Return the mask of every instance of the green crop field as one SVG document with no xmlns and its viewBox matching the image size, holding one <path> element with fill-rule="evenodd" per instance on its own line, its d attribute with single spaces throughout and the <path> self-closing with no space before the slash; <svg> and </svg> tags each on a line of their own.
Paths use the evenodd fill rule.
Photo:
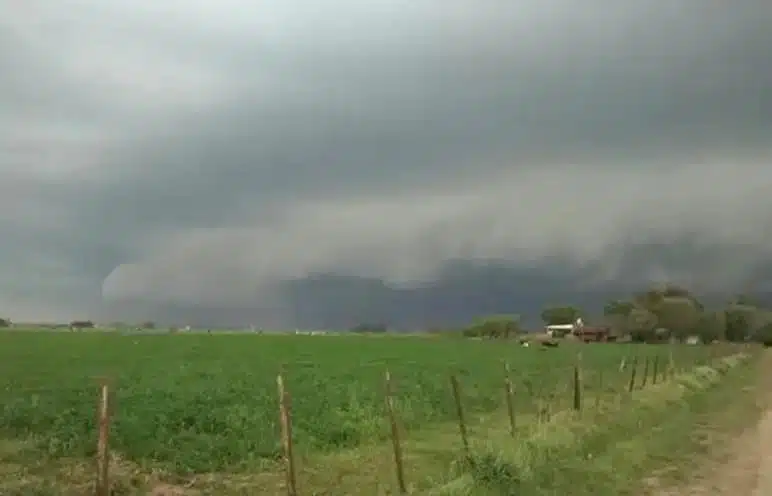
<svg viewBox="0 0 772 496">
<path fill-rule="evenodd" d="M 472 427 L 478 415 L 504 408 L 504 363 L 510 364 L 517 415 L 536 412 L 537 405 L 549 402 L 552 410 L 570 409 L 572 369 L 578 350 L 582 351 L 583 387 L 587 399 L 624 390 L 630 373 L 618 371 L 622 358 L 656 356 L 663 368 L 671 348 L 664 346 L 609 345 L 565 345 L 555 349 L 523 348 L 512 342 L 491 342 L 444 338 L 430 339 L 351 336 L 241 335 L 159 335 L 135 336 L 105 333 L 0 332 L 0 435 L 6 439 L 36 439 L 37 448 L 48 457 L 90 457 L 95 451 L 96 376 L 110 376 L 115 385 L 111 448 L 130 461 L 183 474 L 207 472 L 236 472 L 278 459 L 280 452 L 276 374 L 283 368 L 293 405 L 294 440 L 299 453 L 329 452 L 386 439 L 389 432 L 384 418 L 383 375 L 388 367 L 395 380 L 397 414 L 408 433 L 455 420 L 455 408 L 448 375 L 455 372 L 462 385 L 463 404 Z M 675 357 L 683 366 L 704 358 L 706 347 L 676 347 Z"/>
<path fill-rule="evenodd" d="M 158 463 L 181 473 L 232 470 L 260 459 L 275 459 L 279 453 L 276 375 L 283 367 L 293 406 L 294 438 L 299 451 L 335 450 L 384 438 L 388 433 L 383 420 L 383 373 L 389 368 L 397 389 L 397 408 L 402 422 L 409 431 L 454 419 L 455 408 L 449 384 L 449 373 L 456 373 L 461 381 L 464 407 L 472 420 L 475 413 L 495 410 L 503 407 L 504 362 L 511 364 L 517 413 L 533 412 L 540 397 L 551 400 L 556 410 L 570 406 L 571 369 L 578 348 L 570 346 L 546 350 L 499 343 L 448 339 L 369 338 L 361 336 L 187 335 L 130 336 L 115 334 L 0 333 L 0 423 L 5 437 L 37 436 L 50 456 L 90 455 L 94 452 L 96 389 L 95 376 L 109 376 L 115 380 L 115 409 L 111 446 L 132 461 Z M 664 366 L 668 348 L 625 345 L 593 345 L 581 347 L 585 391 L 621 389 L 627 379 L 617 370 L 624 356 L 659 354 Z M 702 348 L 679 347 L 679 360 L 695 360 Z M 606 384 L 601 384 L 601 371 L 606 371 Z"/>
</svg>

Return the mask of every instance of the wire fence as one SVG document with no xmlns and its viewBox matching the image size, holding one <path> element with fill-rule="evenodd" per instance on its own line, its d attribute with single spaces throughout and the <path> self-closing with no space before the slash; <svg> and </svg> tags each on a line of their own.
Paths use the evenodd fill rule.
<svg viewBox="0 0 772 496">
<path fill-rule="evenodd" d="M 596 367 L 583 362 L 581 350 L 572 363 L 548 371 L 554 380 L 546 381 L 513 369 L 508 362 L 502 363 L 499 388 L 489 402 L 496 406 L 487 410 L 496 412 L 498 421 L 506 424 L 506 429 L 513 438 L 523 434 L 524 429 L 536 428 L 552 421 L 558 413 L 572 412 L 577 415 L 623 409 L 636 392 L 667 382 L 686 371 L 738 353 L 738 346 L 720 345 L 695 347 L 693 352 L 684 354 L 660 353 L 651 356 L 629 355 L 612 366 Z M 300 470 L 297 464 L 297 437 L 293 431 L 297 419 L 294 404 L 298 398 L 294 396 L 288 378 L 293 371 L 282 370 L 276 377 L 277 410 L 274 414 L 279 428 L 278 442 L 284 475 L 283 490 L 289 496 L 297 496 L 301 490 L 313 495 L 313 488 L 298 487 Z M 388 367 L 382 370 L 383 412 L 381 422 L 388 427 L 388 438 L 393 460 L 393 479 L 400 494 L 408 494 L 410 485 L 406 468 L 405 446 L 407 405 L 401 402 L 399 379 Z M 113 422 L 117 409 L 115 394 L 120 391 L 120 385 L 107 377 L 99 379 L 99 398 L 97 406 L 97 429 L 95 492 L 97 496 L 111 495 L 110 469 L 111 439 L 117 427 Z M 452 370 L 446 376 L 447 394 L 452 406 L 452 418 L 457 427 L 458 452 L 462 456 L 471 456 L 473 448 L 472 438 L 476 421 L 469 418 L 478 412 L 469 408 L 470 403 L 480 405 L 480 392 L 474 389 L 473 373 L 462 370 Z M 14 384 L 6 384 L 6 390 L 44 396 L 51 388 L 19 387 L 14 389 Z M 73 388 L 71 393 L 83 396 L 83 389 Z M 93 390 L 86 395 L 93 400 Z"/>
<path fill-rule="evenodd" d="M 583 359 L 581 351 L 607 345 L 578 345 L 572 362 L 529 371 L 503 360 L 495 377 L 476 377 L 475 371 L 456 363 L 451 366 L 432 396 L 423 394 L 435 384 L 421 384 L 425 378 L 381 363 L 362 363 L 360 368 L 381 379 L 376 393 L 381 403 L 370 409 L 377 430 L 390 447 L 393 469 L 390 479 L 400 494 L 407 494 L 410 487 L 406 441 L 415 431 L 437 422 L 455 425 L 458 455 L 471 456 L 477 438 L 484 430 L 482 417 L 496 422 L 501 430 L 516 438 L 553 421 L 560 414 L 570 412 L 582 416 L 618 411 L 628 405 L 635 392 L 670 381 L 678 374 L 742 351 L 739 345 L 676 347 L 660 346 L 642 348 L 630 347 L 630 352 L 618 359 L 601 364 Z M 2 387 L 4 428 L 20 431 L 51 421 L 46 416 L 34 417 L 34 410 L 59 409 L 55 427 L 65 431 L 69 437 L 59 443 L 65 451 L 84 436 L 98 439 L 93 448 L 96 452 L 95 495 L 105 496 L 111 492 L 111 453 L 122 452 L 135 437 L 120 435 L 129 430 L 138 431 L 153 423 L 168 421 L 155 411 L 137 409 L 152 396 L 165 396 L 172 403 L 179 394 L 194 398 L 209 392 L 207 383 L 197 387 L 195 379 L 181 389 L 163 392 L 147 387 L 120 383 L 114 378 L 101 376 L 98 380 L 97 416 L 83 414 L 84 405 L 93 412 L 95 402 L 94 389 L 80 386 L 54 388 L 48 383 L 6 380 Z M 274 405 L 272 411 L 241 411 L 244 417 L 260 416 L 264 424 L 270 424 L 264 439 L 249 440 L 255 431 L 239 431 L 233 408 L 226 419 L 220 409 L 190 428 L 209 429 L 213 439 L 226 431 L 244 438 L 244 452 L 280 459 L 284 478 L 282 489 L 287 495 L 314 494 L 313 487 L 299 487 L 303 469 L 296 464 L 303 452 L 312 451 L 322 429 L 332 424 L 318 420 L 328 411 L 342 408 L 333 398 L 326 404 L 303 404 L 309 381 L 323 372 L 313 361 L 299 361 L 282 368 L 276 376 L 274 392 L 262 392 L 273 397 L 262 404 Z M 208 397 L 197 412 L 186 411 L 187 404 L 177 408 L 167 406 L 164 415 L 183 427 L 191 415 L 205 415 L 205 408 L 214 409 L 218 398 Z M 132 414 L 121 417 L 122 404 L 131 405 Z M 237 395 L 255 395 L 247 383 Z M 149 442 L 164 442 L 156 432 L 151 432 Z M 337 435 L 345 438 L 344 428 L 337 424 Z M 353 402 L 361 390 L 351 387 Z M 358 381 L 355 373 L 349 380 Z"/>
</svg>

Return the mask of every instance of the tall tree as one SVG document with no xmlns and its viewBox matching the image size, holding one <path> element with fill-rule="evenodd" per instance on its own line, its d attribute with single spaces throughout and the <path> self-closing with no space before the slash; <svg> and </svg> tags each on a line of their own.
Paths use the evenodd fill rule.
<svg viewBox="0 0 772 496">
<path fill-rule="evenodd" d="M 705 312 L 701 314 L 696 330 L 696 334 L 699 335 L 703 342 L 709 343 L 715 340 L 726 340 L 726 317 L 724 311 L 714 311 L 712 312 Z"/>
<path fill-rule="evenodd" d="M 614 335 L 619 336 L 627 335 L 629 332 L 628 318 L 631 313 L 636 307 L 632 301 L 618 300 L 613 300 L 605 304 L 603 312 L 606 323 L 610 326 Z"/>
<path fill-rule="evenodd" d="M 632 309 L 626 320 L 626 328 L 629 333 L 632 340 L 636 342 L 650 342 L 656 340 L 655 331 L 657 324 L 657 316 L 645 308 L 637 307 Z"/>
<path fill-rule="evenodd" d="M 635 303 L 657 314 L 661 306 L 665 304 L 667 300 L 689 300 L 698 310 L 702 311 L 704 307 L 692 292 L 681 286 L 669 284 L 656 286 L 634 296 Z"/>
<path fill-rule="evenodd" d="M 753 340 L 757 342 L 761 343 L 768 347 L 772 345 L 772 321 L 762 326 L 754 332 L 753 336 Z"/>
<path fill-rule="evenodd" d="M 687 297 L 677 296 L 669 296 L 662 299 L 658 306 L 653 312 L 657 316 L 658 326 L 667 329 L 671 335 L 682 341 L 692 334 L 696 332 L 702 314 L 701 309 L 693 299 Z"/>
<path fill-rule="evenodd" d="M 573 324 L 582 314 L 581 310 L 573 306 L 548 306 L 541 313 L 541 318 L 546 325 L 558 325 Z"/>
<path fill-rule="evenodd" d="M 630 301 L 620 300 L 613 300 L 604 305 L 604 316 L 618 316 L 627 317 L 635 307 L 634 303 Z"/>
<path fill-rule="evenodd" d="M 516 315 L 496 315 L 480 319 L 474 322 L 471 326 L 464 330 L 463 334 L 468 337 L 481 337 L 493 339 L 498 338 L 506 339 L 515 337 L 520 331 L 520 317 Z"/>
<path fill-rule="evenodd" d="M 726 339 L 733 342 L 739 342 L 744 341 L 750 337 L 755 329 L 755 323 L 759 310 L 754 306 L 732 303 L 725 309 L 726 329 Z"/>
</svg>

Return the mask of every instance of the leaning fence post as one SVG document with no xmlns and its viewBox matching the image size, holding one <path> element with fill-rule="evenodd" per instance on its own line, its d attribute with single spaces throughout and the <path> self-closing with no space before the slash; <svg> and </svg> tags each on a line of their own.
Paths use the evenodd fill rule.
<svg viewBox="0 0 772 496">
<path fill-rule="evenodd" d="M 576 412 L 581 411 L 582 401 L 582 391 L 580 369 L 580 365 L 581 355 L 577 355 L 577 360 L 573 368 L 573 408 Z"/>
<path fill-rule="evenodd" d="M 467 433 L 463 407 L 461 397 L 461 390 L 459 382 L 457 378 L 454 374 L 451 374 L 450 379 L 457 413 L 460 433 L 465 453 L 468 457 L 470 454 L 470 448 Z"/>
<path fill-rule="evenodd" d="M 636 374 L 637 370 L 638 358 L 639 357 L 635 356 L 632 361 L 631 368 L 631 373 L 629 382 L 628 387 L 628 392 L 631 393 L 633 392 L 635 385 Z"/>
<path fill-rule="evenodd" d="M 516 430 L 515 420 L 513 396 L 513 388 L 511 380 L 511 373 L 509 363 L 505 363 L 505 388 L 506 402 L 509 419 L 510 429 L 510 433 L 512 437 L 515 437 L 515 428 Z"/>
</svg>

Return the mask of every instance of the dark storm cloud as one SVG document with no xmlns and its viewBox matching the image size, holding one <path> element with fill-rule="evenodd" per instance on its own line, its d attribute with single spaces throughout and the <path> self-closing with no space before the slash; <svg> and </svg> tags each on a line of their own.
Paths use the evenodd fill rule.
<svg viewBox="0 0 772 496">
<path fill-rule="evenodd" d="M 772 204 L 758 189 L 769 183 L 772 94 L 770 8 L 759 0 L 730 5 L 719 2 L 485 2 L 425 0 L 407 4 L 339 2 L 313 8 L 292 2 L 85 3 L 72 10 L 28 2 L 0 25 L 0 50 L 11 50 L 0 83 L 12 111 L 0 119 L 0 173 L 19 184 L 2 192 L 19 212 L 1 228 L 20 250 L 45 234 L 45 256 L 72 272 L 85 303 L 68 302 L 67 307 L 86 311 L 109 267 L 125 263 L 106 280 L 105 291 L 111 299 L 134 298 L 191 305 L 247 305 L 259 297 L 298 314 L 297 291 L 288 296 L 281 282 L 326 272 L 372 278 L 406 288 L 443 278 L 445 264 L 451 260 L 496 259 L 518 266 L 539 267 L 556 256 L 588 280 L 608 281 L 621 277 L 690 277 L 703 270 L 653 248 L 635 259 L 648 261 L 630 274 L 630 248 L 648 244 L 695 243 L 732 254 L 736 245 L 751 247 L 710 275 L 711 284 L 740 284 L 772 248 L 767 211 Z M 63 284 L 31 278 L 23 300 L 42 309 Z M 41 262 L 9 254 L 4 279 L 50 270 Z M 698 247 L 687 259 L 700 260 Z"/>
</svg>

